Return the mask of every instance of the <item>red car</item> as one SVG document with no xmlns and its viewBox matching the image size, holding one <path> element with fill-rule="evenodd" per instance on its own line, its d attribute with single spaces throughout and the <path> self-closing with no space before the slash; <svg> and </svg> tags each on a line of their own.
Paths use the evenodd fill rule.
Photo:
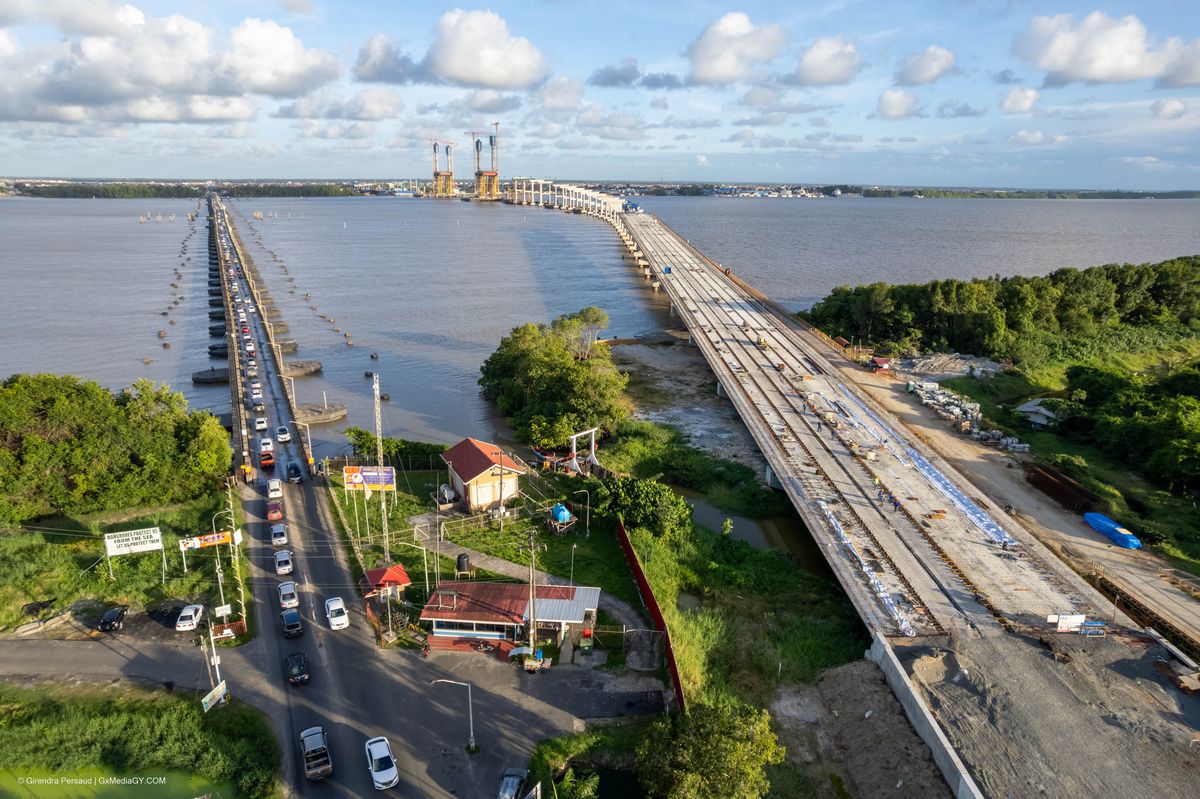
<svg viewBox="0 0 1200 799">
<path fill-rule="evenodd" d="M 283 519 L 283 515 L 281 503 L 277 501 L 270 501 L 267 506 L 267 521 L 279 521 Z"/>
<path fill-rule="evenodd" d="M 275 462 L 273 453 L 269 452 L 260 453 L 260 467 L 264 469 L 273 469 Z"/>
<path fill-rule="evenodd" d="M 243 326 L 242 325 L 241 332 L 245 334 L 250 332 L 248 326 Z"/>
</svg>

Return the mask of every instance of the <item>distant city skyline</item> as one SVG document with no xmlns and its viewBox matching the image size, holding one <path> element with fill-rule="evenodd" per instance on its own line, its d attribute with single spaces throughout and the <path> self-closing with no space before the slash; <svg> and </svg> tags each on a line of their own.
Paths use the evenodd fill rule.
<svg viewBox="0 0 1200 799">
<path fill-rule="evenodd" d="M 604 180 L 1170 190 L 1200 188 L 1200 15 L 1181 2 L 1042 4 L 1019 0 L 873 3 L 836 0 L 810 6 L 763 2 L 717 3 L 542 2 L 463 6 L 288 0 L 272 3 L 75 0 L 0 0 L 0 174 L 16 176 L 273 179 L 426 177 L 431 168 L 429 138 L 455 141 L 457 176 L 466 179 L 474 166 L 467 132 L 501 124 L 501 174 Z"/>
</svg>

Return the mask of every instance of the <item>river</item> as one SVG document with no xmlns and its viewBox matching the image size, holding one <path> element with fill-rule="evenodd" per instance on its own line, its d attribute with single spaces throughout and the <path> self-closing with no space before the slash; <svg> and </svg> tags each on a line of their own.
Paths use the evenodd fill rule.
<svg viewBox="0 0 1200 799">
<path fill-rule="evenodd" d="M 371 382 L 363 372 L 378 371 L 387 395 L 382 424 L 389 435 L 452 443 L 467 435 L 508 441 L 507 427 L 477 392 L 478 368 L 503 335 L 526 320 L 541 321 L 594 304 L 609 311 L 611 335 L 624 337 L 653 332 L 671 324 L 662 302 L 622 260 L 619 242 L 607 225 L 587 217 L 506 205 L 388 198 L 229 200 L 228 205 L 253 257 L 300 347 L 294 358 L 321 360 L 324 372 L 295 382 L 300 401 L 339 400 L 349 407 L 346 423 L 372 428 Z M 815 200 L 648 197 L 642 204 L 757 287 L 791 307 L 802 307 L 840 283 L 1046 272 L 1060 266 L 1150 260 L 1200 252 L 1200 201 L 1088 201 L 840 199 Z M 186 214 L 198 205 L 186 200 L 41 200 L 0 198 L 0 376 L 23 371 L 70 372 L 118 389 L 141 377 L 171 384 L 196 406 L 228 411 L 228 389 L 191 385 L 190 374 L 225 362 L 208 360 L 205 230 L 190 237 Z M 339 424 L 315 428 L 318 455 L 334 455 L 345 447 Z"/>
</svg>

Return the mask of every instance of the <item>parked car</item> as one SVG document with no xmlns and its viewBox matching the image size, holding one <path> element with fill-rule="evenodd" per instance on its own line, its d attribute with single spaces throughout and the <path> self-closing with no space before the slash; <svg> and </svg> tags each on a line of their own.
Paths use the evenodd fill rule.
<svg viewBox="0 0 1200 799">
<path fill-rule="evenodd" d="M 193 631 L 197 629 L 204 615 L 204 606 L 197 604 L 184 606 L 177 619 L 175 628 L 177 632 L 188 631 Z"/>
<path fill-rule="evenodd" d="M 300 464 L 296 461 L 290 461 L 287 466 L 287 478 L 290 483 L 301 483 L 303 480 L 303 474 Z"/>
<path fill-rule="evenodd" d="M 328 622 L 331 630 L 338 630 L 347 628 L 349 625 L 349 617 L 343 600 L 339 597 L 333 597 L 326 600 L 325 605 L 325 610 Z"/>
<path fill-rule="evenodd" d="M 283 519 L 283 513 L 281 503 L 278 501 L 270 501 L 267 505 L 267 515 L 266 517 L 268 521 L 279 521 Z"/>
<path fill-rule="evenodd" d="M 278 441 L 285 443 L 291 441 L 291 437 L 289 429 L 287 426 L 279 426 L 276 430 L 276 437 Z"/>
<path fill-rule="evenodd" d="M 309 682 L 310 674 L 309 676 L 308 658 L 306 654 L 302 653 L 291 653 L 285 659 L 284 664 L 288 682 L 293 685 L 303 684 Z"/>
<path fill-rule="evenodd" d="M 298 608 L 300 603 L 297 590 L 296 583 L 288 581 L 278 585 L 278 592 L 281 609 Z"/>
<path fill-rule="evenodd" d="M 270 528 L 271 538 L 271 544 L 274 546 L 280 546 L 287 545 L 288 541 L 287 530 L 287 525 L 284 523 L 272 524 Z"/>
<path fill-rule="evenodd" d="M 256 417 L 254 424 L 255 431 L 262 431 L 268 429 L 268 420 L 264 417 Z M 261 398 L 261 392 L 259 392 L 259 398 Z M 263 451 L 272 451 L 270 450 L 260 450 Z"/>
<path fill-rule="evenodd" d="M 528 778 L 528 771 L 516 768 L 511 768 L 504 770 L 497 793 L 497 799 L 519 799 Z"/>
<path fill-rule="evenodd" d="M 122 629 L 124 620 L 128 612 L 128 607 L 124 605 L 120 605 L 109 609 L 103 614 L 98 623 L 98 629 L 103 632 L 107 632 L 116 631 Z"/>
<path fill-rule="evenodd" d="M 267 485 L 267 493 L 268 499 L 280 499 L 283 495 L 283 482 L 279 479 L 269 479 Z"/>
<path fill-rule="evenodd" d="M 293 573 L 293 567 L 292 553 L 288 551 L 279 551 L 274 554 L 275 568 L 276 575 L 287 575 Z"/>
<path fill-rule="evenodd" d="M 294 609 L 288 609 L 280 612 L 280 617 L 283 633 L 285 638 L 291 638 L 303 636 L 303 628 L 301 616 L 298 610 Z"/>
<path fill-rule="evenodd" d="M 365 749 L 369 770 L 376 790 L 384 790 L 397 784 L 399 780 L 398 770 L 393 757 L 388 739 L 382 736 L 366 740 Z"/>
</svg>

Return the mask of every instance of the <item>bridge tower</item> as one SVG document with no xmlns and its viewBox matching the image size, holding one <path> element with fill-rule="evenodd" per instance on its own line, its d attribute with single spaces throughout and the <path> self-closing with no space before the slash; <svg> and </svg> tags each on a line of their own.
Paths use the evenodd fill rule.
<svg viewBox="0 0 1200 799">
<path fill-rule="evenodd" d="M 453 197 L 455 193 L 453 154 L 453 142 L 434 139 L 426 139 L 432 146 L 433 183 L 431 196 L 439 198 Z M 440 169 L 439 146 L 441 146 L 446 158 L 446 170 Z"/>
<path fill-rule="evenodd" d="M 500 199 L 500 193 L 498 171 L 498 131 L 499 123 L 493 123 L 493 130 L 490 134 L 485 131 L 467 131 L 466 135 L 471 136 L 474 149 L 475 169 L 475 199 L 483 201 L 494 201 Z M 482 160 L 483 138 L 484 134 L 488 136 L 490 152 L 490 169 L 486 170 L 482 168 Z"/>
</svg>

